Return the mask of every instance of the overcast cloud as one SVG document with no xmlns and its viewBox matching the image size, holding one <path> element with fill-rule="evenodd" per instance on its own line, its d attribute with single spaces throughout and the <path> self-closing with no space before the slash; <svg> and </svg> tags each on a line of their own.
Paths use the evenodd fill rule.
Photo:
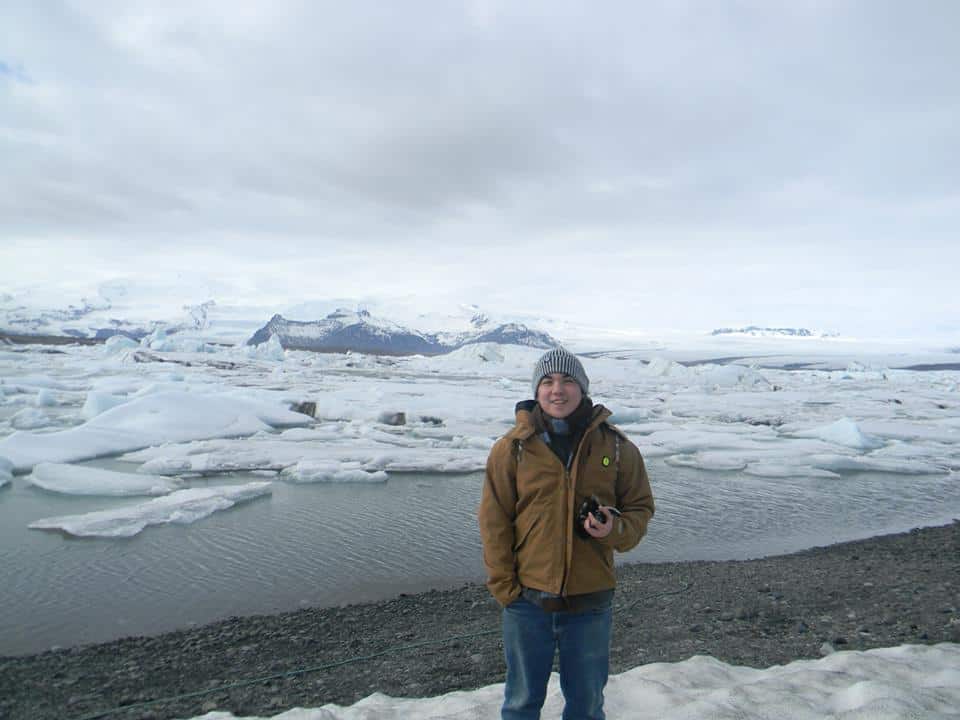
<svg viewBox="0 0 960 720">
<path fill-rule="evenodd" d="M 703 328 L 746 323 L 809 326 L 852 334 L 960 332 L 956 287 L 960 220 L 960 4 L 953 2 L 809 1 L 771 2 L 399 2 L 55 2 L 7 0 L 0 16 L 0 288 L 102 281 L 115 276 L 154 278 L 186 268 L 231 285 L 238 299 L 423 295 L 425 304 L 463 300 L 501 311 L 543 313 L 639 328 Z"/>
</svg>

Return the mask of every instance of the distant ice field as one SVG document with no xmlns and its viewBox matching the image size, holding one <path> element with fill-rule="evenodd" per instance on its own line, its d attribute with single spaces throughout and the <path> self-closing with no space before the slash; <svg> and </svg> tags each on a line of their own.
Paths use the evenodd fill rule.
<svg viewBox="0 0 960 720">
<path fill-rule="evenodd" d="M 155 632 L 231 616 L 369 600 L 483 578 L 475 514 L 488 447 L 510 426 L 514 402 L 530 395 L 528 372 L 540 350 L 482 345 L 440 357 L 389 358 L 293 353 L 277 348 L 178 347 L 167 337 L 162 349 L 133 344 L 0 352 L 0 656 Z M 659 509 L 646 541 L 620 560 L 653 561 L 749 558 L 948 521 L 960 516 L 959 373 L 891 370 L 874 355 L 854 352 L 841 370 L 817 369 L 823 358 L 779 352 L 777 361 L 803 370 L 768 369 L 750 361 L 680 365 L 666 353 L 585 357 L 595 401 L 606 403 L 646 457 Z M 290 410 L 292 403 L 315 402 L 317 420 Z"/>
</svg>

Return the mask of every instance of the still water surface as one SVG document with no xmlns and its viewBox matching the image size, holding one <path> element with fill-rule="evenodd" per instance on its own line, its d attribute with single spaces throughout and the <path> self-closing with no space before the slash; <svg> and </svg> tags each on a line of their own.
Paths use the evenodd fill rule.
<svg viewBox="0 0 960 720">
<path fill-rule="evenodd" d="M 399 594 L 483 579 L 483 571 L 475 513 L 483 475 L 393 474 L 385 484 L 290 484 L 275 481 L 272 495 L 215 514 L 192 525 L 151 527 L 130 539 L 73 539 L 54 532 L 27 530 L 27 523 L 40 518 L 103 509 L 143 501 L 139 499 L 72 497 L 51 494 L 26 485 L 20 477 L 0 492 L 0 655 L 14 655 L 132 635 L 151 634 L 228 617 L 381 599 Z M 620 560 L 651 562 L 758 557 L 918 526 L 944 523 L 960 515 L 960 489 L 955 476 L 905 477 L 888 474 L 857 474 L 838 479 L 772 479 L 671 467 L 655 460 L 648 465 L 659 509 L 646 540 Z M 194 485 L 236 483 L 265 478 L 239 474 L 190 483 Z M 131 469 L 118 461 L 99 461 L 100 468 Z"/>
</svg>

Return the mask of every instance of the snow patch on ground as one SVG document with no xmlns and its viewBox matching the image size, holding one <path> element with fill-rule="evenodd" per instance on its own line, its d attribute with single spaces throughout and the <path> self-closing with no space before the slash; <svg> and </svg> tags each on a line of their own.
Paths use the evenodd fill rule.
<svg viewBox="0 0 960 720">
<path fill-rule="evenodd" d="M 862 651 L 837 652 L 819 660 L 802 660 L 764 670 L 730 665 L 702 654 L 678 663 L 650 663 L 611 677 L 605 693 L 607 717 L 622 720 L 690 720 L 697 717 L 715 720 L 767 720 L 771 718 L 900 720 L 914 717 L 929 720 L 957 719 L 960 706 L 960 645 L 947 643 L 931 646 L 911 645 Z M 504 685 L 496 684 L 470 691 L 458 691 L 431 698 L 396 698 L 376 693 L 348 707 L 330 704 L 314 709 L 295 709 L 273 716 L 273 720 L 498 720 Z M 542 719 L 557 720 L 564 706 L 557 673 L 551 675 Z M 235 715 L 225 712 L 210 712 L 193 720 L 233 720 Z"/>
</svg>

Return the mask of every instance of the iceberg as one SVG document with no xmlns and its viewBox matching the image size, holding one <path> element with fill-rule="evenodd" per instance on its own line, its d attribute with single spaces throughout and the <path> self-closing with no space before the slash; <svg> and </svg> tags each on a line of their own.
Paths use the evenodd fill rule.
<svg viewBox="0 0 960 720">
<path fill-rule="evenodd" d="M 253 345 L 245 346 L 244 350 L 246 358 L 264 360 L 283 361 L 286 356 L 286 352 L 279 339 L 276 335 L 271 335 L 269 340 L 258 345 Z"/>
<path fill-rule="evenodd" d="M 33 403 L 36 407 L 51 407 L 59 404 L 55 394 L 50 389 L 44 388 L 40 388 L 34 398 Z"/>
<path fill-rule="evenodd" d="M 879 438 L 863 433 L 857 424 L 851 419 L 846 416 L 833 423 L 804 430 L 796 430 L 788 434 L 794 437 L 820 439 L 826 442 L 860 450 L 873 450 L 883 446 L 884 442 Z"/>
<path fill-rule="evenodd" d="M 103 353 L 108 356 L 113 355 L 117 355 L 125 351 L 127 351 L 140 347 L 138 342 L 122 334 L 116 334 L 107 339 L 104 344 Z"/>
<path fill-rule="evenodd" d="M 4 457 L 0 456 L 0 488 L 12 481 L 13 467 L 13 463 Z"/>
<path fill-rule="evenodd" d="M 705 387 L 717 389 L 725 388 L 725 389 L 741 387 L 750 388 L 764 388 L 769 387 L 769 383 L 763 375 L 753 369 L 735 364 L 728 365 L 705 365 L 700 378 Z"/>
<path fill-rule="evenodd" d="M 99 392 L 89 392 L 82 408 L 81 412 L 84 418 L 91 419 L 114 407 L 124 404 L 130 400 L 126 397 Z"/>
<path fill-rule="evenodd" d="M 130 506 L 81 514 L 40 519 L 29 524 L 30 529 L 58 530 L 77 537 L 133 537 L 148 526 L 171 523 L 178 524 L 189 524 L 209 516 L 215 512 L 272 492 L 272 482 L 259 481 L 240 485 L 215 486 L 178 490 L 168 495 Z"/>
<path fill-rule="evenodd" d="M 181 482 L 166 477 L 137 473 L 127 473 L 66 464 L 48 463 L 38 463 L 27 480 L 30 484 L 51 492 L 74 495 L 121 496 L 152 495 L 165 495 L 181 487 Z"/>
<path fill-rule="evenodd" d="M 165 391 L 136 398 L 99 414 L 80 426 L 57 432 L 42 433 L 16 432 L 0 441 L 0 453 L 12 461 L 16 470 L 28 470 L 40 462 L 72 462 L 137 450 L 164 443 L 223 437 L 249 436 L 259 431 L 282 427 L 292 427 L 313 424 L 313 419 L 264 400 L 242 399 L 225 395 L 178 391 Z"/>
</svg>

